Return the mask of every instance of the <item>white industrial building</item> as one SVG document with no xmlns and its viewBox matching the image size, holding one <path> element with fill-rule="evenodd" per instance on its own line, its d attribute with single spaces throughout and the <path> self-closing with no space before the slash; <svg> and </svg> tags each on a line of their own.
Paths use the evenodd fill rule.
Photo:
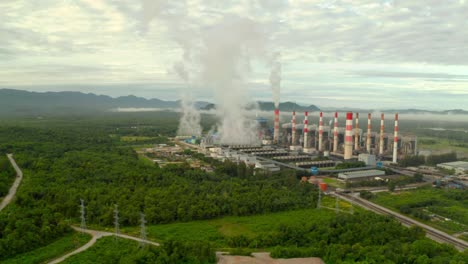
<svg viewBox="0 0 468 264">
<path fill-rule="evenodd" d="M 455 170 L 455 173 L 458 174 L 464 174 L 468 173 L 468 162 L 462 161 L 459 161 L 455 162 L 451 162 L 438 164 L 437 167 L 450 170 Z"/>
<path fill-rule="evenodd" d="M 261 169 L 266 170 L 271 172 L 275 172 L 280 171 L 280 167 L 279 167 L 273 163 L 265 161 L 257 161 L 255 164 L 255 168 L 257 169 Z"/>
<path fill-rule="evenodd" d="M 376 166 L 376 156 L 371 154 L 359 154 L 358 157 L 358 161 L 364 162 L 367 166 Z"/>
<path fill-rule="evenodd" d="M 373 179 L 380 176 L 385 176 L 385 171 L 379 170 L 362 170 L 358 171 L 355 171 L 339 173 L 338 175 L 338 179 L 346 181 L 356 181 Z"/>
</svg>

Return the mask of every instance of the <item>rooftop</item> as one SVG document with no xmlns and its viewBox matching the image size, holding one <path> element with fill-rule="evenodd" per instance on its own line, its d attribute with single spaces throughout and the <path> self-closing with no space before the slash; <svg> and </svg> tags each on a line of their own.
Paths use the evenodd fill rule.
<svg viewBox="0 0 468 264">
<path fill-rule="evenodd" d="M 457 162 L 452 162 L 437 164 L 440 165 L 448 166 L 452 167 L 463 168 L 467 170 L 468 170 L 468 162 L 462 161 L 455 161 Z"/>
</svg>

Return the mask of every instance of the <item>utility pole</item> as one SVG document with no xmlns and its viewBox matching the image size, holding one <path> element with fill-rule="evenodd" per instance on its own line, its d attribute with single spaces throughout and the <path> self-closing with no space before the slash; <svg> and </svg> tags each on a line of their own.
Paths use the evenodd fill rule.
<svg viewBox="0 0 468 264">
<path fill-rule="evenodd" d="M 336 214 L 338 214 L 339 210 L 339 198 L 336 194 L 336 202 L 335 206 Z"/>
<path fill-rule="evenodd" d="M 317 209 L 320 209 L 321 207 L 321 191 L 319 187 L 318 189 L 319 193 L 318 198 Z"/>
<path fill-rule="evenodd" d="M 80 211 L 81 217 L 80 215 L 81 220 L 81 224 L 80 227 L 82 233 L 84 233 L 84 231 L 87 227 L 86 226 L 86 220 L 85 209 L 84 200 L 82 199 L 80 199 Z"/>
<path fill-rule="evenodd" d="M 120 234 L 119 223 L 119 215 L 118 206 L 119 205 L 115 204 L 114 215 L 115 232 L 116 235 L 119 235 Z"/>
<path fill-rule="evenodd" d="M 140 238 L 143 240 L 139 242 L 141 247 L 145 247 L 146 246 L 146 242 L 143 241 L 146 240 L 147 240 L 146 225 L 145 227 L 146 222 L 144 213 L 141 212 L 140 215 L 140 225 L 141 229 L 140 234 Z"/>
</svg>

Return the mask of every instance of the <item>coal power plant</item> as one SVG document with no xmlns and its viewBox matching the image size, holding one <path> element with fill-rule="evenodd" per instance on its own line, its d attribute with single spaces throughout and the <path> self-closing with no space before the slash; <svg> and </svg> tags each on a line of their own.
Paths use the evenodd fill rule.
<svg viewBox="0 0 468 264">
<path fill-rule="evenodd" d="M 276 106 L 269 117 L 263 112 L 263 116 L 255 115 L 253 128 L 256 139 L 253 143 L 243 144 L 228 144 L 220 142 L 218 133 L 212 131 L 197 140 L 192 137 L 184 140 L 186 144 L 197 145 L 198 150 L 213 158 L 238 162 L 242 161 L 257 168 L 268 170 L 274 172 L 285 168 L 309 171 L 312 167 L 333 169 L 336 165 L 345 162 L 351 162 L 364 161 L 368 167 L 376 167 L 378 163 L 383 164 L 397 163 L 402 156 L 417 154 L 417 141 L 415 136 L 399 134 L 398 112 L 391 121 L 395 125 L 391 126 L 385 123 L 385 115 L 381 113 L 367 113 L 367 122 L 359 122 L 359 117 L 366 116 L 361 113 L 346 112 L 302 111 L 285 111 Z M 380 127 L 372 127 L 379 124 L 378 120 L 373 120 L 372 116 L 380 116 Z"/>
</svg>

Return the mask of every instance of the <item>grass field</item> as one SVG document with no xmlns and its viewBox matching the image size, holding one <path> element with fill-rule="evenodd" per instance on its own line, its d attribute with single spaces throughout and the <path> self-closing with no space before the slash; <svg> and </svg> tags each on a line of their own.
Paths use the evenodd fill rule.
<svg viewBox="0 0 468 264">
<path fill-rule="evenodd" d="M 153 139 L 155 139 L 155 137 L 139 136 L 121 136 L 120 139 L 121 141 L 126 142 L 130 142 L 145 141 Z"/>
<path fill-rule="evenodd" d="M 326 183 L 330 186 L 337 188 L 345 188 L 345 183 L 337 180 L 336 178 L 326 177 L 322 179 L 324 183 Z"/>
<path fill-rule="evenodd" d="M 105 237 L 101 238 L 89 249 L 83 252 L 76 255 L 70 257 L 61 263 L 69 263 L 67 264 L 75 263 L 80 264 L 87 263 L 91 264 L 100 263 L 135 263 L 132 258 L 141 254 L 146 250 L 141 248 L 138 242 L 131 240 L 117 238 L 113 237 Z"/>
<path fill-rule="evenodd" d="M 416 210 L 420 210 L 428 215 L 432 215 L 437 216 L 425 221 L 415 217 L 418 220 L 426 223 L 441 230 L 451 234 L 459 232 L 468 231 L 468 201 L 466 191 L 461 190 L 443 189 L 435 189 L 431 187 L 426 187 L 413 190 L 395 193 L 383 192 L 378 194 L 371 200 L 374 202 L 399 212 L 401 207 L 407 206 Z M 447 221 L 442 218 L 451 219 Z"/>
<path fill-rule="evenodd" d="M 430 150 L 436 154 L 447 153 L 453 151 L 455 151 L 459 157 L 468 157 L 468 147 L 464 147 L 460 146 L 461 142 L 450 141 L 446 138 L 426 137 L 422 137 L 418 139 L 418 150 Z"/>
<path fill-rule="evenodd" d="M 26 263 L 30 264 L 37 263 L 45 263 L 45 262 L 61 256 L 83 245 L 88 242 L 91 238 L 91 236 L 87 234 L 81 234 L 77 232 L 73 232 L 73 233 L 61 238 L 50 244 L 46 246 L 17 256 L 13 258 L 1 261 L 4 264 L 21 264 Z"/>
<path fill-rule="evenodd" d="M 268 233 L 275 229 L 282 224 L 301 221 L 313 222 L 315 219 L 322 218 L 331 219 L 335 216 L 335 212 L 325 208 L 319 210 L 315 209 L 306 209 L 261 215 L 238 217 L 225 217 L 218 219 L 199 221 L 194 221 L 186 223 L 176 223 L 148 226 L 147 229 L 149 239 L 161 242 L 169 240 L 183 240 L 187 241 L 194 240 L 212 241 L 217 248 L 227 248 L 226 238 L 236 236 L 243 235 L 247 237 L 253 237 L 262 233 Z M 335 199 L 323 196 L 322 205 L 331 208 L 335 208 L 336 203 Z M 140 229 L 136 227 L 123 227 L 121 232 L 139 236 Z M 348 202 L 340 201 L 339 206 L 344 211 L 350 211 L 350 206 Z"/>
</svg>

